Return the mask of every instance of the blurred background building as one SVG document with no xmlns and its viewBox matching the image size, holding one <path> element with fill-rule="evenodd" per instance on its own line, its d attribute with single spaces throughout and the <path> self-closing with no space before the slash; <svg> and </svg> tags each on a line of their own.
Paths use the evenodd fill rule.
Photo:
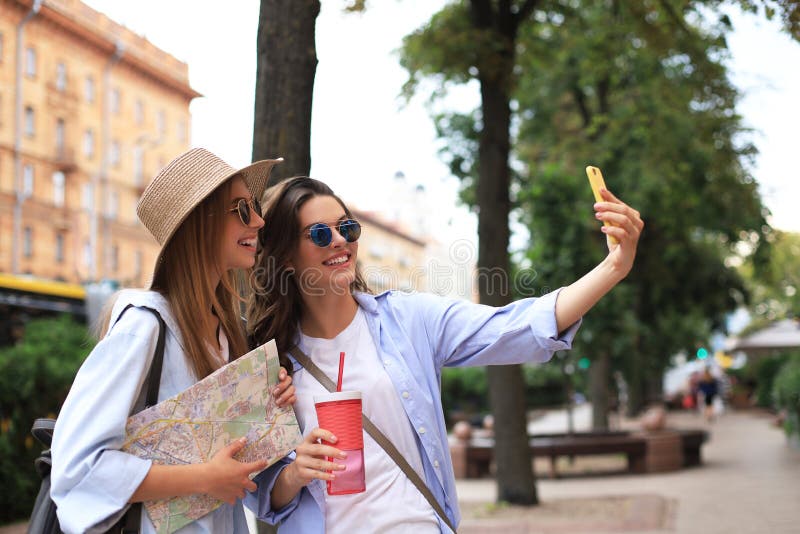
<svg viewBox="0 0 800 534">
<path fill-rule="evenodd" d="M 170 158 L 189 147 L 189 102 L 200 94 L 189 86 L 187 65 L 78 0 L 50 0 L 44 1 L 0 0 L 0 272 L 73 283 L 115 280 L 124 285 L 142 285 L 157 251 L 156 243 L 138 221 L 134 208 L 147 182 Z"/>
<path fill-rule="evenodd" d="M 189 146 L 190 118 L 189 103 L 200 94 L 189 86 L 187 65 L 138 35 L 77 0 L 0 0 L 0 313 L 3 317 L 0 345 L 14 340 L 19 326 L 31 315 L 62 310 L 84 316 L 86 303 L 98 287 L 143 286 L 159 247 L 139 221 L 134 210 L 142 191 L 157 170 Z"/>
</svg>

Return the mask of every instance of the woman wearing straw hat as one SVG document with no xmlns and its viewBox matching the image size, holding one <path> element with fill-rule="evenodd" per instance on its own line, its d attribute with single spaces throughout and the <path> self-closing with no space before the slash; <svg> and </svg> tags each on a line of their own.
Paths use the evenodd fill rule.
<svg viewBox="0 0 800 534">
<path fill-rule="evenodd" d="M 441 400 L 440 377 L 442 366 L 473 366 L 547 361 L 556 350 L 569 349 L 583 314 L 630 272 L 643 224 L 638 213 L 605 190 L 604 201 L 594 205 L 599 219 L 616 224 L 602 231 L 618 239 L 601 265 L 570 286 L 535 299 L 523 299 L 500 309 L 426 294 L 408 294 L 391 291 L 371 296 L 357 263 L 360 226 L 345 205 L 323 182 L 300 176 L 272 187 L 266 194 L 264 216 L 266 223 L 259 233 L 261 247 L 254 270 L 252 299 L 248 305 L 248 330 L 255 344 L 275 337 L 280 351 L 290 356 L 297 396 L 295 409 L 305 440 L 295 452 L 259 475 L 262 485 L 272 486 L 271 500 L 262 500 L 257 515 L 266 522 L 281 522 L 279 530 L 291 533 L 388 532 L 438 533 L 452 531 L 460 518 Z M 343 377 L 344 389 L 361 391 L 364 412 L 399 452 L 373 438 L 372 428 L 364 438 L 365 492 L 328 496 L 324 482 L 341 476 L 342 451 L 318 441 L 336 442 L 330 431 L 319 429 L 312 397 L 326 393 L 337 376 L 341 351 L 346 353 Z M 330 380 L 318 379 L 320 369 Z"/>
<path fill-rule="evenodd" d="M 228 503 L 183 528 L 179 532 L 248 533 L 241 502 L 246 490 L 256 490 L 248 475 L 265 467 L 263 462 L 241 463 L 232 458 L 245 444 L 234 441 L 205 464 L 178 466 L 157 465 L 119 450 L 125 436 L 125 423 L 133 407 L 143 403 L 142 387 L 152 360 L 160 326 L 156 316 L 140 307 L 155 309 L 166 324 L 164 355 L 158 401 L 174 396 L 229 361 L 248 351 L 240 319 L 236 271 L 253 268 L 257 233 L 263 224 L 257 199 L 262 195 L 271 169 L 278 160 L 260 161 L 238 171 L 205 149 L 193 149 L 172 160 L 148 185 L 137 207 L 137 215 L 161 246 L 149 290 L 121 290 L 104 324 L 101 339 L 79 371 L 58 418 L 52 444 L 52 499 L 57 504 L 60 527 L 66 532 L 105 532 L 121 518 L 130 503 L 200 493 L 207 494 Z M 294 388 L 282 369 L 282 381 L 275 393 L 279 404 L 293 401 Z M 141 512 L 141 532 L 155 532 L 145 512 Z"/>
</svg>

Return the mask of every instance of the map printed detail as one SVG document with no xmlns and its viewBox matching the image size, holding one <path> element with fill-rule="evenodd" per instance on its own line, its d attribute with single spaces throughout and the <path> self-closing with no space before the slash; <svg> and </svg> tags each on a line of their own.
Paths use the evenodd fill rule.
<svg viewBox="0 0 800 534">
<path fill-rule="evenodd" d="M 276 345 L 272 340 L 219 369 L 193 386 L 177 395 L 130 417 L 126 425 L 126 438 L 122 450 L 158 464 L 177 465 L 207 462 L 221 449 L 241 437 L 247 437 L 246 447 L 234 457 L 243 462 L 266 460 L 271 465 L 302 443 L 302 437 L 292 406 L 278 407 L 271 391 L 278 382 L 279 363 Z M 158 534 L 170 534 L 221 506 L 223 502 L 202 493 L 191 496 L 144 502 L 146 510 Z"/>
</svg>

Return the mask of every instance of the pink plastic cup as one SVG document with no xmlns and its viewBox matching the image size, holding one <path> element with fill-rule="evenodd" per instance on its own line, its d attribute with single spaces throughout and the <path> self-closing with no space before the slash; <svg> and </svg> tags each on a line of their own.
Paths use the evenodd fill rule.
<svg viewBox="0 0 800 534">
<path fill-rule="evenodd" d="M 338 439 L 337 443 L 322 442 L 344 451 L 348 456 L 344 459 L 333 459 L 337 463 L 344 464 L 346 469 L 334 472 L 336 478 L 332 481 L 327 481 L 327 491 L 329 495 L 341 495 L 359 493 L 365 491 L 365 476 L 363 452 L 362 407 L 361 392 L 355 391 L 345 391 L 343 392 L 334 392 L 324 395 L 314 396 L 315 405 L 319 427 L 333 433 Z"/>
</svg>

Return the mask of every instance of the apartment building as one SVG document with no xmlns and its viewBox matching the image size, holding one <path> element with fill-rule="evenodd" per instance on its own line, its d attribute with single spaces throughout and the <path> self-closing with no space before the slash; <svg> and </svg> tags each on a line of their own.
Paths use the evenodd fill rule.
<svg viewBox="0 0 800 534">
<path fill-rule="evenodd" d="M 426 242 L 413 234 L 396 222 L 390 222 L 374 212 L 352 209 L 353 216 L 362 224 L 362 232 L 359 242 L 358 262 L 368 285 L 376 293 L 391 289 L 407 291 L 426 291 L 428 272 Z"/>
<path fill-rule="evenodd" d="M 0 0 L 0 272 L 77 283 L 114 280 L 125 286 L 140 286 L 145 283 L 159 247 L 136 217 L 135 206 L 147 182 L 173 157 L 188 148 L 190 126 L 189 103 L 200 94 L 189 86 L 187 65 L 143 38 L 77 0 Z"/>
</svg>

